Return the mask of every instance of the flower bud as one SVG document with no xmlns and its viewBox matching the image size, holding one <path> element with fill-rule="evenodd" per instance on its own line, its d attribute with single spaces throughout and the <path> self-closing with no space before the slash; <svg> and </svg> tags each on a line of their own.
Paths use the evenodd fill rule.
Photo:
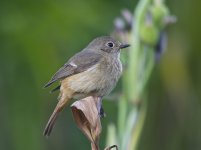
<svg viewBox="0 0 201 150">
<path fill-rule="evenodd" d="M 143 24 L 140 28 L 140 39 L 145 43 L 152 46 L 155 46 L 157 41 L 158 41 L 159 36 L 159 32 L 157 28 L 151 23 L 152 24 Z"/>
<path fill-rule="evenodd" d="M 164 28 L 165 25 L 164 22 L 165 17 L 169 15 L 169 11 L 167 7 L 163 4 L 158 4 L 151 6 L 150 10 L 153 20 L 153 21 L 157 26 L 158 27 L 161 29 Z"/>
</svg>

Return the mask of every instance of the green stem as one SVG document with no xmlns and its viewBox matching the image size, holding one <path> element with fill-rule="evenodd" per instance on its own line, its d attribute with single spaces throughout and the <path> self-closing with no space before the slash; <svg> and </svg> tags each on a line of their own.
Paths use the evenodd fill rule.
<svg viewBox="0 0 201 150">
<path fill-rule="evenodd" d="M 153 45 L 157 42 L 157 36 L 158 32 L 153 32 L 154 30 L 149 33 L 155 33 L 153 37 L 152 34 L 147 34 L 148 41 L 153 41 L 153 44 L 151 44 L 145 41 L 143 43 L 141 39 L 142 35 L 140 31 L 141 27 L 147 27 L 146 21 L 147 14 L 150 13 L 149 10 L 150 6 L 152 6 L 156 3 L 162 4 L 165 0 L 140 0 L 134 13 L 133 26 L 132 30 L 128 36 L 131 46 L 128 53 L 128 58 L 127 60 L 128 66 L 126 70 L 122 79 L 123 93 L 118 104 L 118 137 L 117 139 L 116 135 L 111 133 L 110 138 L 118 140 L 118 144 L 121 150 L 136 150 L 138 146 L 140 136 L 142 131 L 146 116 L 147 106 L 146 101 L 141 102 L 145 98 L 146 86 L 151 74 L 154 67 L 155 61 L 155 50 Z M 151 17 L 154 28 L 151 29 L 157 28 L 156 31 L 161 31 L 161 27 L 156 25 L 156 20 Z M 151 30 L 146 30 L 145 34 L 146 33 Z M 158 13 L 164 13 L 162 11 Z M 116 127 L 114 127 L 109 130 L 111 130 Z M 148 16 L 153 15 L 152 13 Z M 165 15 L 162 17 L 166 17 Z"/>
<path fill-rule="evenodd" d="M 139 113 L 138 111 L 138 119 L 136 124 L 132 131 L 130 141 L 128 142 L 131 142 L 127 145 L 129 145 L 129 148 L 127 149 L 132 150 L 136 150 L 138 147 L 140 135 L 141 135 L 142 131 L 145 121 L 147 109 L 147 104 L 145 101 L 145 103 L 140 111 Z"/>
<path fill-rule="evenodd" d="M 135 90 L 138 85 L 138 81 L 139 75 L 138 77 L 139 63 L 139 58 L 141 47 L 141 43 L 139 35 L 139 30 L 142 23 L 145 18 L 145 15 L 151 0 L 141 0 L 138 5 L 135 12 L 135 19 L 133 23 L 134 27 L 131 32 L 130 39 L 131 46 L 128 57 L 128 80 L 130 84 L 128 84 L 129 88 L 128 93 L 127 92 L 129 100 L 134 101 L 138 99 L 139 95 Z"/>
</svg>

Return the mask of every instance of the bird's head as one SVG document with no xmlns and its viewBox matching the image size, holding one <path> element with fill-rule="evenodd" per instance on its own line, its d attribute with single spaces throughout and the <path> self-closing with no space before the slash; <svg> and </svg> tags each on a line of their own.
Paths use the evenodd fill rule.
<svg viewBox="0 0 201 150">
<path fill-rule="evenodd" d="M 115 53 L 119 53 L 121 49 L 126 48 L 130 46 L 129 44 L 123 44 L 117 40 L 116 40 L 113 38 L 109 36 L 103 36 L 96 38 L 90 43 L 89 44 L 87 47 L 87 49 L 89 49 L 93 51 L 97 51 L 102 52 L 100 51 L 111 54 Z"/>
</svg>

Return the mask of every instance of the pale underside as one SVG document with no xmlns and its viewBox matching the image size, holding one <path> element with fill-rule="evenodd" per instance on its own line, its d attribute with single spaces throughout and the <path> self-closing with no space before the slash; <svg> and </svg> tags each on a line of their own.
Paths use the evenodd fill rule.
<svg viewBox="0 0 201 150">
<path fill-rule="evenodd" d="M 83 98 L 90 95 L 95 96 L 104 96 L 108 94 L 112 91 L 116 84 L 120 76 L 122 71 L 122 67 L 121 63 L 119 59 L 111 59 L 109 63 L 108 61 L 107 64 L 99 63 L 91 67 L 85 71 L 81 73 L 68 77 L 65 79 L 61 81 L 61 86 L 60 90 L 62 95 L 66 95 L 68 97 L 73 97 L 74 99 L 78 99 Z M 73 94 L 71 95 L 67 95 L 68 94 Z"/>
</svg>

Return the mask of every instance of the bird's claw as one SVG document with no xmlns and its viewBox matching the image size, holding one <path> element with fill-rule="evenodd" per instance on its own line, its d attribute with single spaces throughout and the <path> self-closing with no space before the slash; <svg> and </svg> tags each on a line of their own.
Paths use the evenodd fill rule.
<svg viewBox="0 0 201 150">
<path fill-rule="evenodd" d="M 101 118 L 106 117 L 106 115 L 103 108 L 102 103 L 102 97 L 99 97 L 99 100 L 97 104 L 98 113 L 100 117 Z"/>
<path fill-rule="evenodd" d="M 102 106 L 102 104 L 99 110 L 99 116 L 102 118 L 106 117 L 106 115 Z"/>
</svg>

